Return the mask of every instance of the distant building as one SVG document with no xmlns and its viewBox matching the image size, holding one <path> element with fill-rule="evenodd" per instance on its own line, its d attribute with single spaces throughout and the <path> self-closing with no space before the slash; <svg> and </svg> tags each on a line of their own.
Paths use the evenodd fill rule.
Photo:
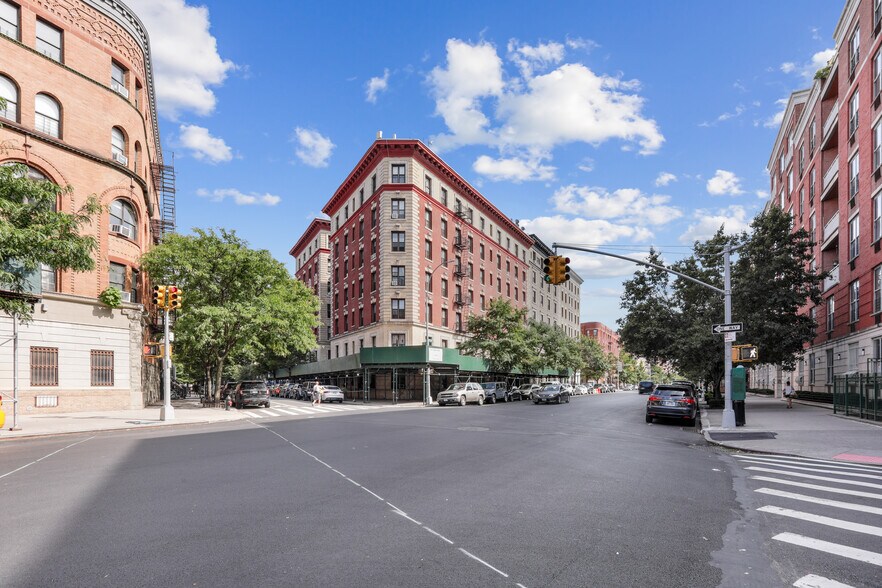
<svg viewBox="0 0 882 588">
<path fill-rule="evenodd" d="M 580 325 L 582 335 L 598 342 L 606 353 L 614 356 L 618 358 L 620 353 L 620 341 L 618 333 L 600 322 L 585 322 Z"/>
<path fill-rule="evenodd" d="M 288 253 L 295 258 L 297 265 L 296 278 L 308 286 L 320 300 L 318 315 L 320 324 L 314 330 L 318 347 L 314 352 L 311 360 L 330 359 L 331 317 L 332 313 L 331 296 L 331 264 L 329 243 L 330 231 L 330 221 L 325 219 L 315 219 L 310 224 L 302 236 Z"/>
<path fill-rule="evenodd" d="M 752 385 L 780 390 L 788 378 L 798 389 L 831 392 L 835 374 L 877 369 L 882 358 L 882 252 L 882 121 L 878 120 L 882 109 L 882 8 L 877 0 L 848 0 L 834 32 L 835 54 L 826 67 L 819 71 L 811 88 L 794 92 L 790 97 L 768 163 L 771 197 L 766 207 L 779 206 L 792 216 L 794 229 L 805 228 L 816 243 L 812 251 L 811 268 L 830 273 L 823 285 L 823 302 L 819 305 L 810 304 L 802 310 L 818 321 L 816 338 L 806 347 L 804 357 L 794 372 L 784 372 L 776 366 L 762 366 L 754 370 Z"/>
<path fill-rule="evenodd" d="M 0 114 L 0 165 L 24 164 L 30 177 L 73 187 L 73 192 L 59 196 L 56 208 L 71 212 L 78 210 L 90 195 L 97 195 L 104 210 L 85 231 L 97 241 L 94 271 L 77 273 L 45 266 L 33 282 L 33 293 L 39 297 L 32 322 L 21 327 L 19 339 L 19 410 L 31 413 L 143 407 L 147 390 L 159 390 L 155 378 L 148 386 L 148 374 L 157 375 L 143 360 L 142 353 L 148 318 L 143 309 L 148 283 L 140 267 L 140 257 L 158 243 L 164 230 L 174 231 L 173 169 L 163 163 L 157 120 L 151 58 L 147 32 L 135 13 L 118 0 L 66 0 L 58 3 L 39 0 L 0 0 L 0 96 L 7 102 Z M 12 344 L 0 345 L 0 389 L 8 401 L 12 387 Z M 122 308 L 110 309 L 98 300 L 99 293 L 112 286 L 122 292 Z M 13 333 L 11 318 L 0 314 L 0 341 L 9 341 Z"/>
</svg>

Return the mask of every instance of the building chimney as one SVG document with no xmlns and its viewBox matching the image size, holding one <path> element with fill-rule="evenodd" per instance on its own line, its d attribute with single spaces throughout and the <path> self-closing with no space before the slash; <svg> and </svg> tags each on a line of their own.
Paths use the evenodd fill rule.
<svg viewBox="0 0 882 588">
<path fill-rule="evenodd" d="M 378 140 L 382 139 L 382 131 L 380 130 L 378 130 L 376 134 L 376 139 Z"/>
</svg>

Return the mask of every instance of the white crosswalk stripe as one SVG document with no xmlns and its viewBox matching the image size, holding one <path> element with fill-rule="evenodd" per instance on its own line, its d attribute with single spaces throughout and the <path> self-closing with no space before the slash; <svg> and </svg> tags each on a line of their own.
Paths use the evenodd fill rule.
<svg viewBox="0 0 882 588">
<path fill-rule="evenodd" d="M 753 474 L 748 476 L 750 490 L 770 503 L 757 505 L 757 511 L 768 515 L 767 524 L 773 529 L 770 534 L 772 541 L 804 549 L 793 552 L 796 558 L 804 557 L 808 567 L 818 558 L 809 554 L 815 552 L 882 567 L 882 545 L 877 540 L 882 534 L 882 509 L 877 501 L 882 499 L 882 479 L 882 468 L 862 464 L 783 456 L 750 454 L 735 456 L 740 466 Z M 809 573 L 817 570 L 807 569 L 793 585 L 802 588 L 850 588 L 839 580 Z M 869 568 L 860 572 L 876 578 L 878 571 Z M 843 570 L 861 564 L 852 563 L 843 565 Z M 839 500 L 832 499 L 830 495 L 838 495 Z M 800 551 L 805 551 L 806 555 L 800 556 Z"/>
<path fill-rule="evenodd" d="M 383 408 L 385 405 L 352 405 L 340 404 L 336 406 L 331 406 L 326 404 L 320 405 L 295 405 L 281 404 L 277 402 L 269 409 L 262 408 L 260 409 L 240 409 L 248 418 L 263 419 L 261 418 L 282 417 L 287 416 L 296 417 L 341 414 L 349 414 L 357 412 L 363 412 Z"/>
</svg>

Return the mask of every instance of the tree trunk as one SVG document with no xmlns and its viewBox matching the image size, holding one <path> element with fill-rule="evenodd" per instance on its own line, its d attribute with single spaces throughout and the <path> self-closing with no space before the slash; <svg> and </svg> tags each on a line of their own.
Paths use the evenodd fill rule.
<svg viewBox="0 0 882 588">
<path fill-rule="evenodd" d="M 219 357 L 215 365 L 215 372 L 214 376 L 215 378 L 216 388 L 218 391 L 218 395 L 220 394 L 224 360 L 225 359 Z"/>
</svg>

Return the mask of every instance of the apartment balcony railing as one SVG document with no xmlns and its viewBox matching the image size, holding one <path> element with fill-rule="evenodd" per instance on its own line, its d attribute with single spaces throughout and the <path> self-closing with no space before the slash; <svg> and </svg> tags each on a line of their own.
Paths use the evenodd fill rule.
<svg viewBox="0 0 882 588">
<path fill-rule="evenodd" d="M 823 177 L 822 196 L 821 200 L 823 200 L 829 189 L 838 178 L 839 170 L 839 157 L 837 156 L 825 172 Z"/>
<path fill-rule="evenodd" d="M 467 208 L 461 205 L 455 207 L 454 214 L 470 223 L 472 222 L 473 218 L 472 208 Z"/>
<path fill-rule="evenodd" d="M 839 266 L 838 264 L 829 269 L 829 276 L 824 280 L 823 289 L 824 293 L 838 284 L 839 284 L 840 276 Z"/>
<path fill-rule="evenodd" d="M 465 296 L 460 294 L 455 296 L 454 300 L 454 304 L 458 306 L 462 306 L 469 305 L 473 304 L 473 296 Z"/>
<path fill-rule="evenodd" d="M 466 249 L 468 245 L 466 241 L 460 236 L 461 237 L 455 237 L 454 240 L 453 244 L 455 248 L 461 250 Z"/>
<path fill-rule="evenodd" d="M 825 223 L 823 231 L 822 241 L 825 242 L 839 232 L 839 227 L 840 214 L 838 211 Z"/>
<path fill-rule="evenodd" d="M 834 104 L 824 123 L 822 135 L 825 141 L 830 131 L 835 127 L 838 121 L 839 107 L 838 98 L 834 103 Z"/>
<path fill-rule="evenodd" d="M 455 277 L 460 278 L 464 277 L 471 278 L 473 277 L 472 272 L 468 268 L 461 265 L 455 265 L 454 268 L 454 273 L 453 271 Z"/>
</svg>

